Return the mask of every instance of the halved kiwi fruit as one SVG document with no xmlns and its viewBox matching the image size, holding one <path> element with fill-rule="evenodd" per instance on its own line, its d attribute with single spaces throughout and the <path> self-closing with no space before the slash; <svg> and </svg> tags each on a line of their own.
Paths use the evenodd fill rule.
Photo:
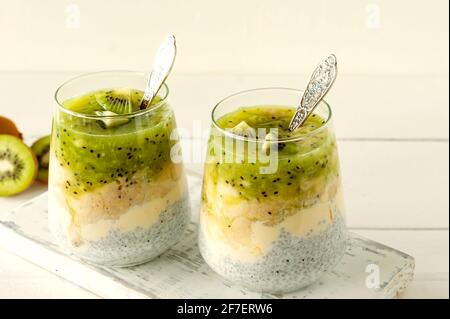
<svg viewBox="0 0 450 319">
<path fill-rule="evenodd" d="M 0 196 L 8 196 L 20 193 L 29 187 L 33 182 L 36 176 L 38 169 L 37 159 L 31 149 L 18 138 L 10 135 L 0 135 Z"/>
<path fill-rule="evenodd" d="M 128 88 L 123 88 L 121 89 L 116 89 L 104 91 L 99 92 L 95 95 L 97 103 L 102 106 L 105 111 L 109 111 L 118 114 L 128 114 L 138 110 L 138 105 L 134 105 L 132 95 L 132 90 Z"/>
<path fill-rule="evenodd" d="M 22 140 L 22 135 L 13 121 L 3 116 L 0 116 L 0 134 L 12 135 Z"/>
<path fill-rule="evenodd" d="M 49 158 L 50 152 L 50 143 L 51 137 L 49 135 L 41 138 L 34 142 L 31 148 L 37 158 L 38 164 L 38 171 L 36 181 L 46 184 L 48 183 Z"/>
</svg>

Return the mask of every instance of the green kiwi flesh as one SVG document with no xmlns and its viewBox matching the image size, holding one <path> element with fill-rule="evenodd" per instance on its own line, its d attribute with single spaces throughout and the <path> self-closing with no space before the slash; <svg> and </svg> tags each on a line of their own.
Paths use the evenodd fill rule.
<svg viewBox="0 0 450 319">
<path fill-rule="evenodd" d="M 34 181 L 37 171 L 37 162 L 34 154 L 29 147 L 16 137 L 8 135 L 0 135 L 0 196 L 9 196 L 17 194 L 28 188 Z"/>
<path fill-rule="evenodd" d="M 34 142 L 31 148 L 35 154 L 37 158 L 39 168 L 38 169 L 38 173 L 36 179 L 38 181 L 45 184 L 48 183 L 49 158 L 50 152 L 50 143 L 51 137 L 49 135 L 41 138 Z"/>
<path fill-rule="evenodd" d="M 56 164 L 68 171 L 67 178 L 64 182 L 66 192 L 75 197 L 91 191 L 105 184 L 125 178 L 127 182 L 133 183 L 132 178 L 137 171 L 141 172 L 150 180 L 163 170 L 170 161 L 170 149 L 177 142 L 170 139 L 171 132 L 175 127 L 175 123 L 172 110 L 165 102 L 150 110 L 139 111 L 129 116 L 127 122 L 116 125 L 107 126 L 101 121 L 95 119 L 79 117 L 61 112 L 60 116 L 53 126 L 51 148 L 51 161 L 56 160 Z M 66 101 L 62 105 L 72 110 L 84 109 L 79 105 L 91 100 L 90 96 L 95 96 L 99 92 L 93 92 Z M 137 105 L 143 95 L 142 91 L 132 90 L 133 105 Z M 152 102 L 153 105 L 161 101 L 157 96 Z"/>
<path fill-rule="evenodd" d="M 101 116 L 98 123 L 105 128 L 120 126 L 131 121 L 126 115 L 135 113 L 140 110 L 140 106 L 144 91 L 127 88 L 117 88 L 115 89 L 106 89 L 94 91 L 83 95 L 74 97 L 67 100 L 62 103 L 63 107 L 71 111 L 84 114 Z M 156 96 L 152 101 L 151 105 L 155 105 L 161 101 L 160 97 Z"/>
<path fill-rule="evenodd" d="M 326 127 L 322 128 L 326 121 L 317 114 L 308 118 L 302 127 L 294 132 L 288 130 L 289 123 L 295 111 L 295 107 L 273 106 L 259 106 L 255 107 L 243 107 L 218 119 L 217 123 L 219 127 L 232 130 L 237 126 L 239 130 L 243 127 L 248 131 L 249 127 L 254 129 L 263 128 L 267 129 L 274 128 L 278 129 L 278 138 L 299 138 L 291 141 L 277 143 L 278 150 L 277 157 L 277 168 L 275 172 L 268 174 L 261 174 L 261 168 L 270 164 L 258 161 L 249 160 L 248 143 L 258 143 L 260 148 L 264 142 L 265 138 L 245 142 L 245 151 L 242 155 L 225 148 L 224 153 L 233 152 L 234 160 L 230 163 L 224 161 L 224 154 L 216 154 L 216 147 L 214 139 L 209 139 L 208 162 L 205 167 L 205 178 L 210 178 L 214 184 L 220 181 L 233 187 L 241 197 L 272 200 L 276 198 L 308 198 L 317 196 L 330 178 L 336 178 L 339 172 L 337 151 L 334 134 Z"/>
<path fill-rule="evenodd" d="M 113 90 L 103 91 L 99 92 L 95 95 L 97 103 L 106 111 L 113 112 L 117 114 L 128 114 L 139 109 L 138 108 L 137 104 L 134 108 L 132 101 L 131 96 L 132 93 L 130 89 L 117 89 Z"/>
</svg>

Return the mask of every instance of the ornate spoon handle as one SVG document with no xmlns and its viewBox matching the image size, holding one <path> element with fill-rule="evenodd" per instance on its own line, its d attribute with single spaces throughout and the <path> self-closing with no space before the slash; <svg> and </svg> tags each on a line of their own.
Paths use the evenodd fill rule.
<svg viewBox="0 0 450 319">
<path fill-rule="evenodd" d="M 327 93 L 331 87 L 337 75 L 337 59 L 332 53 L 315 69 L 308 83 L 296 112 L 291 121 L 288 130 L 293 131 L 300 127 Z"/>
<path fill-rule="evenodd" d="M 153 64 L 153 68 L 150 75 L 144 94 L 140 107 L 140 109 L 144 109 L 148 107 L 155 96 L 171 71 L 176 55 L 176 41 L 174 35 L 169 35 L 162 44 L 159 48 L 155 59 Z"/>
</svg>

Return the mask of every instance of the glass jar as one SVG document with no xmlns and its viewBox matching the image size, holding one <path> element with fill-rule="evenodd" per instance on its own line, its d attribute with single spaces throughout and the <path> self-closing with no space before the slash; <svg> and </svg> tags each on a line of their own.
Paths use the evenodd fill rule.
<svg viewBox="0 0 450 319">
<path fill-rule="evenodd" d="M 110 266 L 130 266 L 148 261 L 161 254 L 180 239 L 190 219 L 190 206 L 185 173 L 181 162 L 171 156 L 171 149 L 179 143 L 172 131 L 177 127 L 173 112 L 167 101 L 169 90 L 165 84 L 158 94 L 160 100 L 151 107 L 125 115 L 91 115 L 76 112 L 67 108 L 67 101 L 97 90 L 126 87 L 144 91 L 148 77 L 145 73 L 111 71 L 82 75 L 66 82 L 56 92 L 55 97 L 57 104 L 53 117 L 49 172 L 49 225 L 59 244 L 68 252 L 93 263 Z M 113 122 L 118 125 L 107 125 Z"/>
<path fill-rule="evenodd" d="M 278 114 L 293 113 L 297 104 L 301 99 L 302 92 L 294 89 L 270 88 L 251 90 L 235 94 L 219 102 L 212 111 L 212 125 L 204 171 L 200 214 L 199 247 L 202 255 L 209 266 L 219 274 L 230 281 L 256 291 L 274 293 L 290 292 L 311 284 L 336 265 L 345 252 L 347 238 L 338 154 L 335 137 L 331 122 L 332 113 L 328 103 L 320 102 L 311 118 L 311 128 L 305 123 L 304 133 L 288 137 L 278 134 L 273 135 L 271 130 L 248 131 L 251 126 L 244 122 L 261 121 L 261 115 L 273 114 L 269 119 L 274 130 Z M 241 129 L 240 134 L 234 129 L 225 129 L 235 125 Z M 239 116 L 231 117 L 237 109 L 241 110 Z M 239 121 L 232 123 L 236 117 L 240 117 Z"/>
</svg>

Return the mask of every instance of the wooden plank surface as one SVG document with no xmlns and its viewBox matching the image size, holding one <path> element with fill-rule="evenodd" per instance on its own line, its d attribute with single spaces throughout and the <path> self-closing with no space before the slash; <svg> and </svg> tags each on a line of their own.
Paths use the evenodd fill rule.
<svg viewBox="0 0 450 319">
<path fill-rule="evenodd" d="M 349 225 L 367 236 L 401 249 L 418 256 L 418 272 L 415 280 L 403 297 L 448 297 L 448 84 L 448 75 L 438 76 L 355 76 L 342 74 L 328 97 L 335 112 L 335 126 L 338 137 L 344 181 L 346 205 Z M 307 75 L 244 75 L 178 74 L 174 72 L 169 81 L 172 103 L 176 111 L 179 126 L 191 128 L 193 120 L 198 120 L 206 130 L 209 125 L 209 113 L 212 106 L 220 99 L 234 92 L 255 87 L 280 86 L 294 87 L 305 82 Z M 29 139 L 50 132 L 53 93 L 56 87 L 74 74 L 68 73 L 58 73 L 0 72 L 0 93 L 3 99 L 0 105 L 0 114 L 12 117 Z M 18 282 L 17 287 L 23 286 L 23 294 L 27 296 L 27 290 L 39 290 L 38 283 L 42 285 L 53 277 L 49 274 L 36 275 L 32 281 L 30 272 L 29 285 L 18 278 L 9 278 L 10 274 L 18 273 L 21 268 L 27 273 L 27 263 L 10 257 L 16 261 L 0 263 L 0 283 L 4 284 Z M 0 217 L 11 209 L 46 189 L 36 185 L 25 193 L 11 198 L 0 198 Z M 32 98 L 25 104 L 16 96 L 21 96 L 25 87 Z M 440 253 L 447 263 L 438 258 Z M 2 251 L 4 258 L 10 254 Z"/>
<path fill-rule="evenodd" d="M 217 275 L 206 265 L 197 248 L 197 224 L 192 222 L 184 235 L 183 239 L 165 253 L 149 263 L 129 268 L 114 268 L 94 266 L 74 258 L 70 258 L 62 252 L 50 234 L 47 223 L 47 193 L 26 203 L 0 219 L 0 246 L 11 251 L 45 269 L 49 270 L 62 277 L 103 297 L 114 298 L 134 297 L 161 298 L 299 298 L 396 298 L 409 284 L 413 279 L 414 259 L 410 256 L 394 249 L 353 234 L 349 237 L 347 252 L 337 266 L 314 284 L 306 288 L 292 293 L 276 295 L 249 291 L 224 280 Z M 378 287 L 367 286 L 368 269 L 369 265 L 379 268 Z M 191 177 L 189 183 L 194 192 L 199 192 L 199 177 Z M 193 205 L 194 210 L 199 209 Z"/>
<path fill-rule="evenodd" d="M 411 284 L 399 298 L 449 298 L 449 230 L 364 230 L 352 229 L 356 233 L 371 239 L 379 241 L 384 244 L 393 246 L 415 257 L 415 263 L 416 263 L 414 280 Z"/>
<path fill-rule="evenodd" d="M 98 296 L 66 280 L 64 280 L 48 271 L 39 267 L 32 263 L 4 249 L 0 249 L 0 299 L 33 298 L 43 299 L 74 298 L 98 298 Z"/>
<path fill-rule="evenodd" d="M 448 298 L 449 294 L 448 262 L 449 258 L 448 253 L 448 231 L 421 231 L 417 237 L 417 231 L 405 230 L 401 231 L 397 230 L 388 231 L 382 230 L 352 230 L 364 236 L 398 248 L 414 256 L 416 260 L 416 267 L 414 279 L 410 286 L 398 297 L 403 298 Z M 21 298 L 25 297 L 34 298 L 97 298 L 94 294 L 60 279 L 53 274 L 34 265 L 4 250 L 0 250 L 0 288 L 0 298 Z M 428 253 L 431 247 L 433 253 Z"/>
<path fill-rule="evenodd" d="M 407 253 L 416 257 L 417 263 L 416 273 L 418 278 L 413 281 L 412 289 L 407 289 L 405 294 L 410 297 L 418 296 L 427 297 L 434 297 L 445 296 L 445 287 L 448 287 L 448 231 L 430 230 L 423 231 L 415 230 L 360 230 L 353 228 L 357 233 L 367 237 L 377 239 L 382 243 L 400 248 Z M 52 242 L 48 232 L 45 219 L 46 199 L 37 200 L 38 206 L 27 205 L 6 219 L 13 221 L 17 224 L 12 228 L 21 227 L 20 232 L 30 235 L 33 241 L 44 242 Z M 30 248 L 24 247 L 23 242 L 13 239 L 21 236 L 11 237 L 10 244 L 17 242 L 15 249 L 42 266 L 53 269 L 51 260 L 55 260 L 58 270 L 70 279 L 79 281 L 81 278 L 73 278 L 74 273 L 67 274 L 67 267 L 72 270 L 78 269 L 79 276 L 83 276 L 83 285 L 88 285 L 90 281 L 86 278 L 96 277 L 95 272 L 89 271 L 87 274 L 81 265 L 71 263 L 63 258 L 52 256 L 44 259 L 49 264 L 42 264 L 42 258 L 47 252 L 41 248 L 36 252 L 30 255 Z M 108 288 L 114 293 L 110 297 L 128 295 L 133 292 L 124 291 L 119 287 L 114 286 Z M 191 195 L 198 195 L 200 178 L 191 179 Z M 423 294 L 423 287 L 434 287 L 434 289 L 429 288 L 426 294 Z M 98 288 L 97 293 L 105 296 L 104 290 Z M 113 275 L 123 278 L 124 274 L 119 272 Z M 58 250 L 54 244 L 50 244 L 51 250 Z M 104 281 L 107 286 L 108 284 L 104 277 L 100 277 Z M 41 225 L 37 229 L 35 225 Z M 9 240 L 5 236 L 3 239 Z"/>
<path fill-rule="evenodd" d="M 392 142 L 374 141 L 370 142 L 358 141 L 341 141 L 339 145 L 347 210 L 348 222 L 351 227 L 384 228 L 448 228 L 449 193 L 448 143 L 440 142 Z"/>
</svg>

